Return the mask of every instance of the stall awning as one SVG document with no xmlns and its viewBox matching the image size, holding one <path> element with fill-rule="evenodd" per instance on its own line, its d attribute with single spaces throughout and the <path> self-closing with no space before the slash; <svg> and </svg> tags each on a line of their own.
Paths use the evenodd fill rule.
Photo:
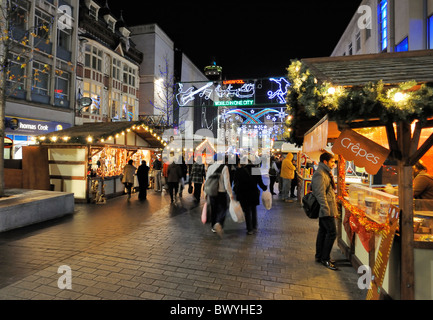
<svg viewBox="0 0 433 320">
<path fill-rule="evenodd" d="M 98 145 L 112 145 L 129 147 L 133 148 L 137 147 L 154 149 L 157 148 L 163 148 L 167 145 L 160 136 L 153 131 L 153 129 L 145 125 L 141 122 L 103 122 L 99 123 L 88 123 L 52 133 L 42 136 L 38 136 L 37 139 L 41 144 L 59 144 Z"/>
<path fill-rule="evenodd" d="M 320 156 L 327 147 L 328 142 L 331 142 L 339 137 L 340 132 L 336 123 L 328 120 L 328 116 L 324 116 L 314 127 L 312 127 L 309 131 L 305 133 L 304 138 L 303 147 L 302 151 L 309 156 L 312 160 L 319 161 Z"/>
</svg>

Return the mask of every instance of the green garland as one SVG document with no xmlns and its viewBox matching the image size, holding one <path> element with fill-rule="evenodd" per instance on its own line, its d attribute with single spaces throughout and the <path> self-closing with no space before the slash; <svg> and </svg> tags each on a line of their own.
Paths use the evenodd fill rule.
<svg viewBox="0 0 433 320">
<path fill-rule="evenodd" d="M 320 83 L 303 63 L 295 59 L 287 69 L 288 79 L 291 85 L 287 95 L 287 112 L 289 116 L 286 121 L 286 130 L 283 136 L 290 142 L 300 144 L 295 138 L 297 130 L 305 126 L 303 122 L 314 119 L 319 120 L 326 115 L 332 120 L 341 124 L 349 123 L 353 120 L 379 118 L 384 122 L 406 121 L 411 122 L 417 119 L 421 121 L 433 116 L 433 88 L 425 84 L 420 85 L 415 81 L 404 82 L 395 87 L 386 87 L 381 80 L 375 83 L 371 82 L 361 87 L 348 88 L 339 86 L 334 86 L 328 82 Z"/>
</svg>

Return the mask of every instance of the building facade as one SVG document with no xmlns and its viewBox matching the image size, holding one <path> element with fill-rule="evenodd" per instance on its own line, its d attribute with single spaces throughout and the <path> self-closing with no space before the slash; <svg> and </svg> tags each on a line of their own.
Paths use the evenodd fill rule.
<svg viewBox="0 0 433 320">
<path fill-rule="evenodd" d="M 385 52 L 411 51 L 418 50 L 433 49 L 433 0 L 364 0 L 355 14 L 334 50 L 331 56 L 337 56 L 380 53 Z"/>
<path fill-rule="evenodd" d="M 78 125 L 89 122 L 126 121 L 133 121 L 138 120 L 139 108 L 139 67 L 143 59 L 143 54 L 138 50 L 130 39 L 130 31 L 124 21 L 122 16 L 118 17 L 108 7 L 107 0 L 103 3 L 95 0 L 80 0 L 79 24 L 76 77 L 77 81 L 77 106 L 75 123 Z M 91 104 L 81 104 L 82 98 L 91 98 Z"/>
<path fill-rule="evenodd" d="M 3 32 L 8 35 L 3 37 L 1 41 L 6 54 L 7 63 L 2 71 L 6 73 L 6 82 L 5 131 L 7 138 L 11 139 L 12 146 L 5 150 L 5 159 L 22 159 L 22 147 L 34 144 L 34 137 L 43 134 L 69 127 L 74 125 L 75 89 L 75 74 L 78 19 L 78 0 L 42 0 L 38 1 L 18 0 L 12 0 L 6 18 L 9 22 L 8 30 Z M 4 29 L 5 23 L 3 15 L 1 24 Z"/>
</svg>

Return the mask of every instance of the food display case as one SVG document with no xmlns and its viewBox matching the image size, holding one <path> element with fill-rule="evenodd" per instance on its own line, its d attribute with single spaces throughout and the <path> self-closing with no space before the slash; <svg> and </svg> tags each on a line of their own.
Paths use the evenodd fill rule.
<svg viewBox="0 0 433 320">
<path fill-rule="evenodd" d="M 433 242 L 433 200 L 428 200 L 414 199 L 414 240 L 424 242 Z"/>
<path fill-rule="evenodd" d="M 364 211 L 366 216 L 377 223 L 383 224 L 387 222 L 387 217 L 390 205 L 398 206 L 398 196 L 362 185 L 354 184 L 349 185 L 349 202 L 353 205 L 357 206 L 360 210 Z"/>
</svg>

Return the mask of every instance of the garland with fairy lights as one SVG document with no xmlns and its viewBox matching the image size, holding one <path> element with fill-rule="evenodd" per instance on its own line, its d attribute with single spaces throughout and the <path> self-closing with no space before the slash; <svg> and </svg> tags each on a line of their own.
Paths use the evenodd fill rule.
<svg viewBox="0 0 433 320">
<path fill-rule="evenodd" d="M 348 123 L 354 120 L 374 118 L 378 118 L 384 122 L 407 121 L 411 122 L 415 120 L 424 121 L 433 115 L 433 88 L 427 84 L 419 84 L 415 81 L 408 81 L 393 87 L 385 86 L 381 81 L 354 88 L 348 88 L 340 86 L 334 86 L 328 82 L 319 83 L 306 65 L 297 60 L 292 60 L 291 65 L 287 68 L 289 81 L 291 85 L 287 95 L 287 112 L 289 116 L 286 121 L 286 129 L 284 137 L 291 142 L 295 144 L 294 135 L 295 130 L 302 127 L 301 121 L 306 118 L 320 119 L 327 114 L 331 119 L 340 123 Z"/>
</svg>

